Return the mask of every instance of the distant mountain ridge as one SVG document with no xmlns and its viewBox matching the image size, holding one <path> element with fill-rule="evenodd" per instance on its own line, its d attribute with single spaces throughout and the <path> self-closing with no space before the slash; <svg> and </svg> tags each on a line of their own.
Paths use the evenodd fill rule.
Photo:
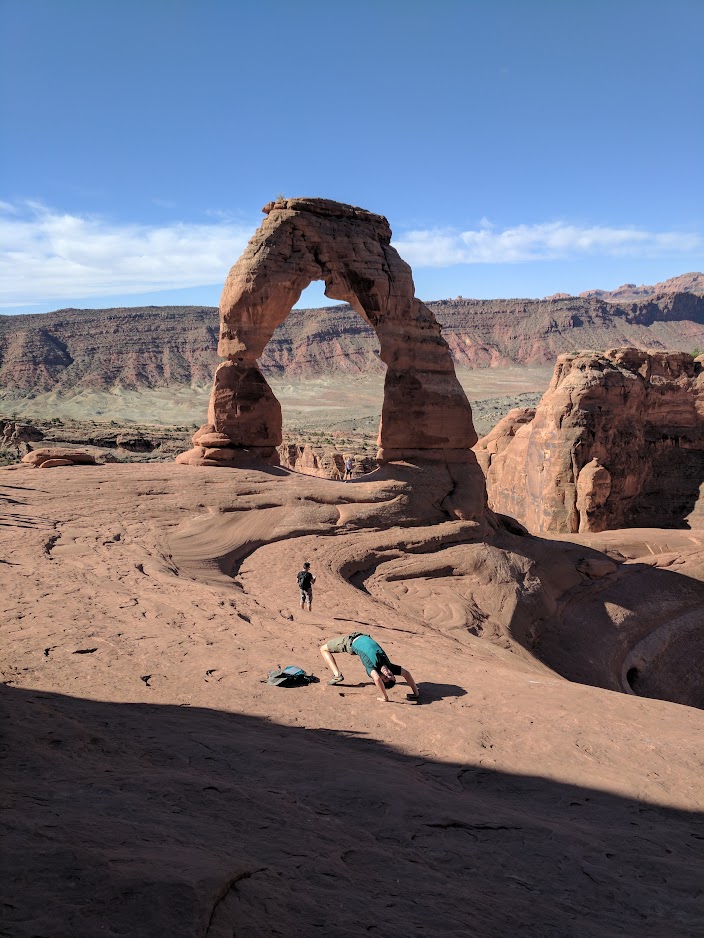
<svg viewBox="0 0 704 938">
<path fill-rule="evenodd" d="M 610 301 L 620 301 L 631 300 L 671 293 L 688 292 L 704 296 L 704 274 L 697 272 L 690 272 L 669 279 L 651 286 L 645 285 L 636 286 L 632 283 L 626 283 L 611 292 L 597 289 L 585 291 L 579 294 L 580 297 L 589 298 L 593 297 Z"/>
<path fill-rule="evenodd" d="M 178 387 L 209 387 L 217 363 L 218 313 L 214 307 L 148 307 L 95 310 L 61 310 L 45 314 L 0 316 L 0 392 L 4 397 L 81 389 L 103 390 Z M 470 368 L 550 364 L 559 353 L 576 349 L 600 349 L 628 345 L 644 348 L 692 350 L 704 348 L 704 296 L 687 291 L 615 301 L 596 296 L 490 300 L 453 299 L 427 303 L 440 323 L 457 365 Z M 377 339 L 370 327 L 347 304 L 312 310 L 293 310 L 266 347 L 261 363 L 265 374 L 307 378 L 339 372 L 367 374 L 383 372 Z"/>
</svg>

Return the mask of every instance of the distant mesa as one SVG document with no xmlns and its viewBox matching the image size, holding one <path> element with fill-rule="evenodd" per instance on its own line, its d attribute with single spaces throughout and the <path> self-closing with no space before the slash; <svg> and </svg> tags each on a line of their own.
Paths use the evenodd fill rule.
<svg viewBox="0 0 704 938">
<path fill-rule="evenodd" d="M 578 298 L 587 299 L 594 299 L 615 303 L 641 300 L 647 298 L 679 293 L 689 293 L 702 296 L 704 292 L 704 274 L 697 272 L 689 272 L 652 285 L 637 285 L 633 283 L 626 283 L 613 290 L 595 289 L 586 290 L 578 294 Z M 544 298 L 549 301 L 564 299 L 574 299 L 573 295 L 565 292 L 558 292 Z"/>
<path fill-rule="evenodd" d="M 216 350 L 219 337 L 217 310 L 211 307 L 150 307 L 97 310 L 63 310 L 44 314 L 0 317 L 0 399 L 58 392 L 65 395 L 83 391 L 119 391 L 170 388 L 208 388 L 220 359 Z M 613 295 L 574 297 L 556 293 L 552 298 L 473 300 L 461 297 L 424 303 L 439 323 L 456 367 L 472 369 L 513 365 L 552 365 L 559 354 L 586 348 L 613 348 L 619 346 L 691 352 L 704 347 L 704 296 L 701 289 L 703 274 L 689 274 L 664 282 L 669 288 L 656 294 L 617 298 Z M 348 304 L 314 310 L 294 309 L 276 328 L 257 361 L 263 375 L 305 379 L 336 374 L 382 376 L 385 370 L 375 329 Z"/>
<path fill-rule="evenodd" d="M 652 285 L 637 285 L 633 283 L 626 283 L 611 292 L 599 289 L 587 290 L 578 295 L 583 298 L 595 298 L 610 301 L 618 301 L 633 300 L 661 295 L 686 292 L 704 296 L 704 274 L 697 272 L 689 272 Z"/>
<path fill-rule="evenodd" d="M 623 348 L 600 352 L 568 353 L 559 357 L 550 386 L 535 410 L 512 410 L 474 449 L 486 474 L 489 503 L 494 510 L 517 518 L 531 533 L 587 533 L 627 527 L 686 527 L 704 523 L 704 356 Z"/>
</svg>

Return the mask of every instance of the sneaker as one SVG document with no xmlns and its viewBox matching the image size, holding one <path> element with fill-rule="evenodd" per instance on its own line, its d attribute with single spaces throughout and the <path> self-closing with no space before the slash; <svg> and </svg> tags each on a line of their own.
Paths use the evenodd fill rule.
<svg viewBox="0 0 704 938">
<path fill-rule="evenodd" d="M 337 676 L 333 677 L 333 679 L 329 681 L 328 682 L 329 685 L 337 685 L 343 682 L 344 681 L 344 677 L 341 673 Z"/>
</svg>

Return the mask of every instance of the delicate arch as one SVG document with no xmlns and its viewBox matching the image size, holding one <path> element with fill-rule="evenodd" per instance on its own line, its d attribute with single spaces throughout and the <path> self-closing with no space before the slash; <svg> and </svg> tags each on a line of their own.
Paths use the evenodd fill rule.
<svg viewBox="0 0 704 938">
<path fill-rule="evenodd" d="M 390 244 L 391 230 L 385 217 L 326 199 L 282 199 L 264 206 L 266 218 L 229 274 L 221 297 L 219 354 L 228 360 L 217 368 L 209 410 L 207 433 L 214 431 L 234 446 L 254 449 L 265 455 L 281 443 L 281 408 L 256 363 L 277 326 L 284 321 L 304 290 L 313 280 L 324 280 L 328 297 L 348 302 L 374 329 L 380 342 L 380 357 L 387 367 L 378 444 L 380 462 L 423 455 L 456 462 L 472 461 L 471 447 L 476 441 L 469 402 L 457 379 L 448 346 L 431 311 L 415 297 L 411 270 Z"/>
</svg>

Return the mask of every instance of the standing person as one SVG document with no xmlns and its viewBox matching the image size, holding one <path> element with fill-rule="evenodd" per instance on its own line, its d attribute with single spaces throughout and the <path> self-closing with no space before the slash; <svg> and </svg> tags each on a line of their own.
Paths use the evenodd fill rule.
<svg viewBox="0 0 704 938">
<path fill-rule="evenodd" d="M 335 661 L 334 655 L 345 652 L 359 657 L 367 673 L 372 679 L 380 694 L 377 700 L 388 702 L 387 690 L 395 685 L 397 676 L 402 676 L 413 692 L 407 695 L 408 699 L 418 700 L 418 688 L 410 672 L 398 665 L 392 663 L 381 646 L 368 635 L 361 633 L 353 633 L 329 640 L 319 648 L 324 660 L 333 672 L 334 678 L 327 683 L 334 685 L 342 683 L 344 678 Z"/>
<path fill-rule="evenodd" d="M 352 480 L 352 475 L 354 467 L 354 461 L 352 456 L 347 456 L 345 460 L 345 464 L 344 481 Z"/>
<path fill-rule="evenodd" d="M 308 606 L 308 611 L 312 611 L 312 587 L 317 578 L 310 572 L 310 562 L 304 562 L 302 570 L 297 575 L 297 581 L 300 592 L 300 608 L 304 610 L 306 602 Z"/>
</svg>

